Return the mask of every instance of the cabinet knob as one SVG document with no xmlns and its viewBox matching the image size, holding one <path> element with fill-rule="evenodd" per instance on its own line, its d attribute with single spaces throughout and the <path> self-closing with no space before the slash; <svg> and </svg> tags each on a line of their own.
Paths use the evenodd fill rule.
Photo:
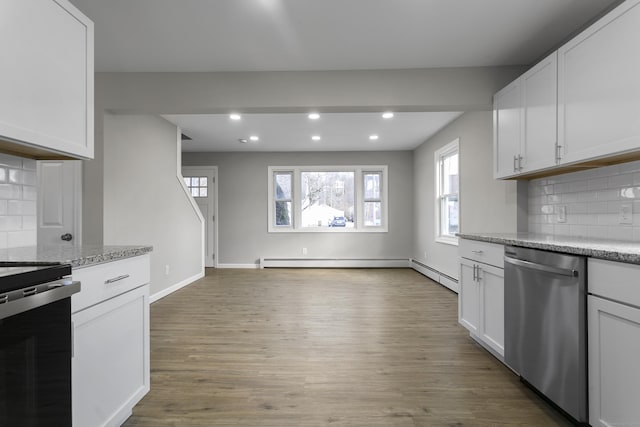
<svg viewBox="0 0 640 427">
<path fill-rule="evenodd" d="M 68 233 L 64 233 L 66 234 L 61 235 L 61 240 L 66 241 L 71 241 L 73 237 L 72 234 Z"/>
</svg>

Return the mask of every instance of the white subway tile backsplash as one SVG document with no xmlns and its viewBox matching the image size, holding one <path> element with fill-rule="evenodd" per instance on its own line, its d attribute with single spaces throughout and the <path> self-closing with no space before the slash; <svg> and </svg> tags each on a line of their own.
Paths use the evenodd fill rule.
<svg viewBox="0 0 640 427">
<path fill-rule="evenodd" d="M 8 155 L 0 154 L 0 248 L 7 248 L 23 246 L 37 245 L 37 182 L 36 161 Z"/>
<path fill-rule="evenodd" d="M 7 241 L 8 247 L 14 247 L 31 246 L 37 244 L 37 239 L 36 230 L 23 230 L 19 231 L 11 231 L 7 233 Z"/>
<path fill-rule="evenodd" d="M 633 174 L 622 174 L 620 175 L 613 175 L 608 178 L 608 188 L 617 188 L 622 187 L 629 186 L 633 185 Z"/>
<path fill-rule="evenodd" d="M 34 186 L 30 186 L 26 185 L 24 186 L 23 187 L 23 200 L 33 200 L 33 201 L 37 200 L 37 188 Z"/>
<path fill-rule="evenodd" d="M 37 169 L 37 164 L 36 160 L 32 159 L 23 158 L 23 169 L 25 170 L 34 171 L 34 173 Z"/>
<path fill-rule="evenodd" d="M 21 182 L 23 185 L 36 186 L 37 184 L 37 176 L 36 171 L 24 170 L 22 173 L 23 177 Z"/>
<path fill-rule="evenodd" d="M 23 230 L 35 230 L 37 227 L 37 217 L 34 215 L 25 215 L 27 216 L 22 216 L 22 226 Z"/>
<path fill-rule="evenodd" d="M 528 222 L 530 232 L 564 235 L 640 241 L 640 160 L 623 164 L 592 169 L 529 181 Z M 620 211 L 623 205 L 631 204 L 633 212 L 631 225 L 620 224 Z M 558 223 L 556 213 L 560 206 L 566 206 L 566 222 Z"/>
</svg>

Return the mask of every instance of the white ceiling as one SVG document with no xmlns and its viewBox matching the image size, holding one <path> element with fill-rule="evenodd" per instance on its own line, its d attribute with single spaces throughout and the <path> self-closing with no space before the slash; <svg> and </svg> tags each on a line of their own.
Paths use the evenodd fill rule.
<svg viewBox="0 0 640 427">
<path fill-rule="evenodd" d="M 355 151 L 371 151 L 412 150 L 462 113 L 455 112 L 445 112 L 427 113 L 405 112 L 396 114 L 390 119 L 383 119 L 381 113 L 325 113 L 317 120 L 310 120 L 306 114 L 246 114 L 238 121 L 230 120 L 229 115 L 163 115 L 166 119 L 182 128 L 193 141 L 183 142 L 183 151 Z M 259 136 L 259 140 L 254 142 L 249 140 L 251 135 Z M 312 141 L 312 135 L 321 136 L 321 141 Z M 370 140 L 369 135 L 378 135 L 378 140 Z M 246 139 L 247 143 L 241 143 L 238 139 Z"/>
<path fill-rule="evenodd" d="M 532 64 L 617 0 L 80 0 L 70 1 L 95 22 L 96 72 L 175 72 L 335 70 L 386 69 L 519 65 Z M 328 114 L 319 123 L 309 124 L 304 115 L 272 114 L 246 116 L 241 123 L 230 124 L 226 116 L 205 115 L 189 116 L 165 116 L 195 140 L 184 145 L 184 150 L 237 150 L 241 151 L 322 150 L 411 149 L 456 117 L 458 113 L 402 113 L 392 122 L 380 124 L 376 114 Z M 238 146 L 237 140 L 252 132 L 260 133 L 260 143 Z M 309 146 L 309 126 L 321 127 L 322 142 Z M 364 138 L 379 124 L 381 139 L 374 144 Z"/>
</svg>

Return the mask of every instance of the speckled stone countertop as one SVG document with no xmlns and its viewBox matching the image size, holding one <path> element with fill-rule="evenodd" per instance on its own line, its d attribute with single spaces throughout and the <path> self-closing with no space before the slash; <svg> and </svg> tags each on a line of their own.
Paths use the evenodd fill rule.
<svg viewBox="0 0 640 427">
<path fill-rule="evenodd" d="M 33 246 L 5 249 L 0 250 L 0 261 L 18 262 L 51 263 L 71 264 L 72 268 L 79 268 L 97 264 L 140 255 L 151 252 L 154 248 L 151 246 L 100 246 L 84 245 L 79 247 L 67 246 Z"/>
<path fill-rule="evenodd" d="M 553 236 L 541 234 L 524 233 L 510 234 L 489 233 L 483 234 L 472 234 L 458 233 L 459 238 L 475 240 L 506 245 L 510 245 L 559 252 L 580 255 L 607 260 L 636 264 L 640 264 L 640 242 L 621 241 L 563 236 Z"/>
</svg>

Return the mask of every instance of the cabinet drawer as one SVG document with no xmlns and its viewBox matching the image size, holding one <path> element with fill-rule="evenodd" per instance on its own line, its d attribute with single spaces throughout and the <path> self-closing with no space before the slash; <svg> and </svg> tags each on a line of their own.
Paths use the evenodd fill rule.
<svg viewBox="0 0 640 427">
<path fill-rule="evenodd" d="M 460 239 L 459 244 L 459 256 L 465 258 L 495 266 L 500 268 L 504 268 L 504 247 L 503 245 L 465 239 Z"/>
<path fill-rule="evenodd" d="M 72 278 L 81 282 L 81 292 L 72 295 L 72 313 L 76 312 L 129 291 L 150 282 L 150 256 L 146 255 L 138 256 L 79 269 L 73 269 Z"/>
<path fill-rule="evenodd" d="M 597 295 L 627 304 L 640 307 L 640 265 L 608 261 L 590 258 L 588 261 L 588 292 L 592 294 Z"/>
</svg>

